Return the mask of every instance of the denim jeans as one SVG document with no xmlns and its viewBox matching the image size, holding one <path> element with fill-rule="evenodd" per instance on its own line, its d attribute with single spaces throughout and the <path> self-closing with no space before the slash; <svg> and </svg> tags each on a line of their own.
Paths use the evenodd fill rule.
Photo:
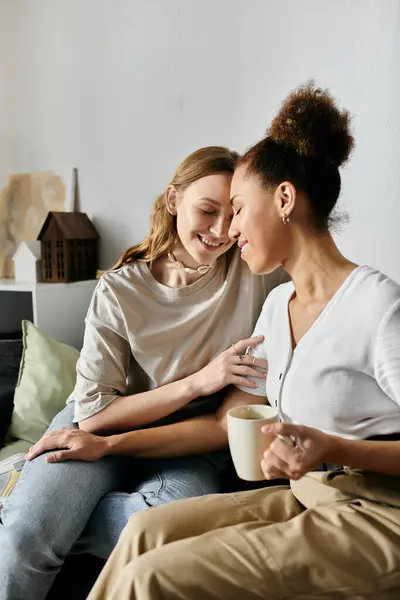
<svg viewBox="0 0 400 600">
<path fill-rule="evenodd" d="M 131 515 L 137 511 L 179 499 L 220 492 L 218 470 L 221 465 L 216 455 L 199 456 L 170 459 L 140 459 L 109 456 L 94 462 L 68 461 L 49 465 L 43 455 L 24 466 L 19 482 L 4 504 L 0 517 L 0 600 L 37 600 L 45 598 L 66 556 L 72 552 L 88 552 L 106 559 L 115 546 L 121 532 Z M 74 407 L 71 402 L 52 422 L 50 429 L 73 426 L 73 415 Z"/>
</svg>

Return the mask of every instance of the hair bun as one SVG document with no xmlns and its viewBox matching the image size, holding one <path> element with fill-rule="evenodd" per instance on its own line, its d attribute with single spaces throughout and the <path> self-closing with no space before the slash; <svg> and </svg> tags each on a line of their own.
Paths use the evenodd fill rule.
<svg viewBox="0 0 400 600">
<path fill-rule="evenodd" d="M 338 167 L 347 161 L 354 146 L 354 139 L 351 133 L 350 126 L 351 117 L 348 111 L 339 109 L 329 91 L 316 87 L 314 81 L 309 81 L 291 93 L 284 102 L 279 112 L 273 121 L 267 133 L 270 138 L 275 142 L 293 147 L 299 155 L 310 157 L 318 157 L 332 162 Z"/>
</svg>

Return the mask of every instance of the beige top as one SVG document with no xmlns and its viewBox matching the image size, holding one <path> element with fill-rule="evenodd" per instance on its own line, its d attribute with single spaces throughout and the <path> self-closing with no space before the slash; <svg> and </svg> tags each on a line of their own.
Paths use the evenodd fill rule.
<svg viewBox="0 0 400 600">
<path fill-rule="evenodd" d="M 192 285 L 180 288 L 171 288 L 155 281 L 146 262 L 136 262 L 103 275 L 96 288 L 87 314 L 83 348 L 77 366 L 77 383 L 68 401 L 75 400 L 75 422 L 85 419 L 103 409 L 119 395 L 129 395 L 153 389 L 170 382 L 181 379 L 201 369 L 233 343 L 251 335 L 264 301 L 270 290 L 288 278 L 282 268 L 267 276 L 254 276 L 241 259 L 239 251 L 235 250 L 219 258 L 216 266 Z M 174 414 L 173 421 L 215 411 L 221 400 L 222 394 L 196 399 Z"/>
</svg>

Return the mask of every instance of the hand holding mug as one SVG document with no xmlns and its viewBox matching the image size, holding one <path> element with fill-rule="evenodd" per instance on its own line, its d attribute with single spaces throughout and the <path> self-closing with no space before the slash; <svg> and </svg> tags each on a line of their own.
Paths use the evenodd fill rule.
<svg viewBox="0 0 400 600">
<path fill-rule="evenodd" d="M 269 439 L 273 435 L 273 441 L 264 452 L 261 464 L 262 470 L 266 479 L 270 480 L 283 478 L 297 480 L 324 462 L 335 462 L 335 448 L 339 442 L 339 438 L 324 433 L 317 429 L 305 426 L 286 423 L 271 423 L 262 427 L 263 434 Z M 294 440 L 294 444 L 287 444 L 288 439 Z"/>
</svg>

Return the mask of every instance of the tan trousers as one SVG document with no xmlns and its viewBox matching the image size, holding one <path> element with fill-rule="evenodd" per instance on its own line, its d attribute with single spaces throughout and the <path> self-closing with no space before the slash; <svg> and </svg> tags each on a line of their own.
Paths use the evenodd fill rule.
<svg viewBox="0 0 400 600">
<path fill-rule="evenodd" d="M 289 487 L 278 487 L 224 495 L 216 495 L 184 500 L 136 514 L 132 517 L 121 536 L 120 540 L 87 600 L 199 600 L 316 599 L 400 600 L 400 480 L 359 473 L 354 471 L 336 473 L 311 473 Z"/>
</svg>

